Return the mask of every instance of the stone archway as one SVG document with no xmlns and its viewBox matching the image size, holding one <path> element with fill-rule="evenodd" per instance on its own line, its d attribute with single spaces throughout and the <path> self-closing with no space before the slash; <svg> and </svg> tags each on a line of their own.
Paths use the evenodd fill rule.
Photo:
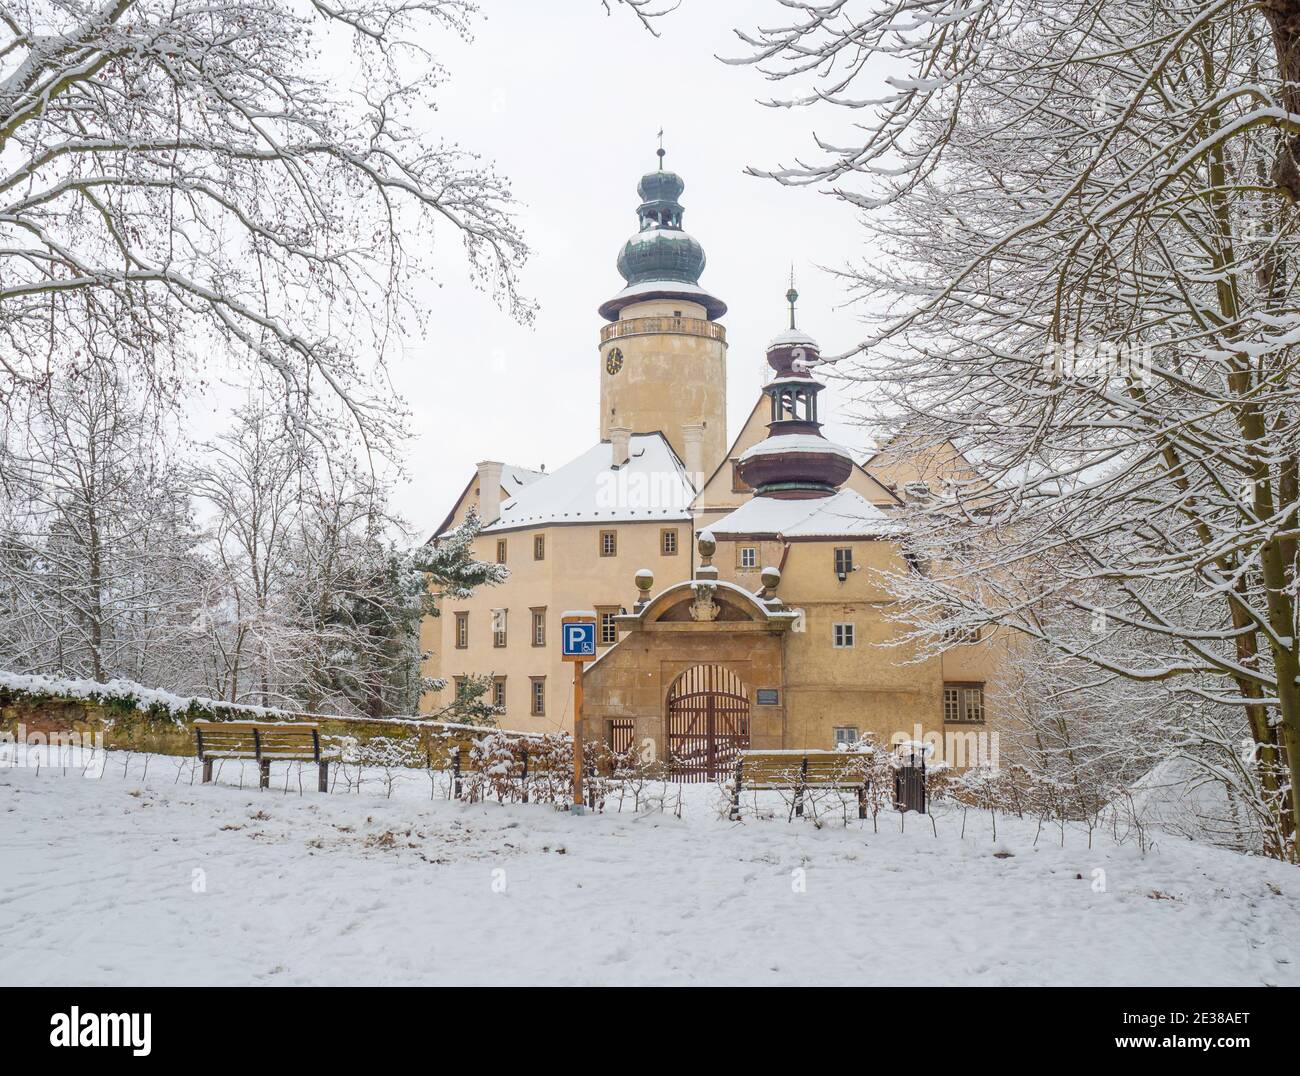
<svg viewBox="0 0 1300 1076">
<path fill-rule="evenodd" d="M 668 763 L 674 779 L 690 782 L 713 781 L 726 776 L 734 767 L 737 753 L 750 745 L 750 702 L 745 685 L 733 671 L 721 664 L 700 664 L 688 668 L 677 677 L 668 690 L 665 706 L 665 725 Z"/>
</svg>

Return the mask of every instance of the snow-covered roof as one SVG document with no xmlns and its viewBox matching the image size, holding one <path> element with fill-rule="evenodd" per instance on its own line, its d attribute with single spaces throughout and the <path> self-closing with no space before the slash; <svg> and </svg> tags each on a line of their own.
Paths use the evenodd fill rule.
<svg viewBox="0 0 1300 1076">
<path fill-rule="evenodd" d="M 790 499 L 755 496 L 737 509 L 710 526 L 716 536 L 768 534 L 786 538 L 833 537 L 871 537 L 893 533 L 898 524 L 879 508 L 851 489 L 842 489 L 833 495 L 820 498 Z"/>
<path fill-rule="evenodd" d="M 698 244 L 698 240 L 682 229 L 655 225 L 634 234 L 627 240 L 627 244 L 640 244 L 664 238 L 670 239 L 670 241 L 683 239 L 689 242 L 694 242 Z"/>
<path fill-rule="evenodd" d="M 744 452 L 738 459 L 742 462 L 750 458 L 789 452 L 816 452 L 836 455 L 853 462 L 853 457 L 849 450 L 818 435 L 810 434 L 778 434 L 762 440 Z"/>
<path fill-rule="evenodd" d="M 503 467 L 501 484 L 508 494 L 512 495 L 546 475 L 544 471 L 525 468 L 514 465 L 506 464 Z"/>
<path fill-rule="evenodd" d="M 705 307 L 707 317 L 711 320 L 719 318 L 726 313 L 727 305 L 700 285 L 680 280 L 647 280 L 628 285 L 599 307 L 599 313 L 608 320 L 615 321 L 621 309 L 644 298 L 659 297 L 674 297 L 696 302 Z"/>
<path fill-rule="evenodd" d="M 529 526 L 570 523 L 632 522 L 646 520 L 690 520 L 689 506 L 695 494 L 681 462 L 661 433 L 631 435 L 628 461 L 620 467 L 611 466 L 612 450 L 609 442 L 601 442 L 557 470 L 537 477 L 501 505 L 500 518 L 484 528 L 484 533 Z"/>
<path fill-rule="evenodd" d="M 651 280 L 629 285 L 615 295 L 614 300 L 634 299 L 643 295 L 669 292 L 683 296 L 699 296 L 701 301 L 713 298 L 710 292 L 698 285 L 676 280 Z"/>
</svg>

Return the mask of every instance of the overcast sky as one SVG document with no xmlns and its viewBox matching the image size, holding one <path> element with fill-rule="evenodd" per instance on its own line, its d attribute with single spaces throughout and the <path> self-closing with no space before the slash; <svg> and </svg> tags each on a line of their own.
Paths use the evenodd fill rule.
<svg viewBox="0 0 1300 1076">
<path fill-rule="evenodd" d="M 598 305 L 623 287 L 614 262 L 622 243 L 636 230 L 637 179 L 656 165 L 656 132 L 665 128 L 666 165 L 684 177 L 685 229 L 702 242 L 709 260 L 701 283 L 727 303 L 729 438 L 734 436 L 760 390 L 766 341 L 784 327 L 787 278 L 793 261 L 801 297 L 799 322 L 831 353 L 854 342 L 857 323 L 830 277 L 817 269 L 862 254 L 861 236 L 848 207 L 810 189 L 788 189 L 744 174 L 745 165 L 772 166 L 812 152 L 810 112 L 764 108 L 757 100 L 771 95 L 772 87 L 752 68 L 726 66 L 714 58 L 742 49 L 731 29 L 781 18 L 773 0 L 684 0 L 681 9 L 659 22 L 660 38 L 649 35 L 626 10 L 606 16 L 597 0 L 482 0 L 486 14 L 471 45 L 445 42 L 434 50 L 451 75 L 438 100 L 444 136 L 493 160 L 524 205 L 521 219 L 534 254 L 522 275 L 524 290 L 540 304 L 535 326 L 521 327 L 452 271 L 425 295 L 433 311 L 427 339 L 412 342 L 392 367 L 393 382 L 413 411 L 408 481 L 399 491 L 397 509 L 421 532 L 438 524 L 480 458 L 554 470 L 598 440 Z M 832 426 L 827 429 L 856 448 L 868 442 L 865 431 Z M 821 113 L 822 133 L 844 132 L 847 116 Z"/>
</svg>

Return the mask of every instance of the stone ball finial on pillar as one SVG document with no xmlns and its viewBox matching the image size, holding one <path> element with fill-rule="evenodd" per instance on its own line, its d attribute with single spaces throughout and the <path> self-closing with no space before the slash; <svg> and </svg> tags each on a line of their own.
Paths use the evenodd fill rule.
<svg viewBox="0 0 1300 1076">
<path fill-rule="evenodd" d="M 697 541 L 697 547 L 703 563 L 708 564 L 716 551 L 716 540 L 710 530 L 704 529 L 699 533 Z"/>
<path fill-rule="evenodd" d="M 700 558 L 700 563 L 696 570 L 695 575 L 697 579 L 718 579 L 718 569 L 711 563 L 717 544 L 712 532 L 706 528 L 700 531 L 697 540 L 697 548 Z"/>
<path fill-rule="evenodd" d="M 654 575 L 650 569 L 642 568 L 635 573 L 634 579 L 638 594 L 635 608 L 639 610 L 647 604 L 654 581 Z"/>
</svg>

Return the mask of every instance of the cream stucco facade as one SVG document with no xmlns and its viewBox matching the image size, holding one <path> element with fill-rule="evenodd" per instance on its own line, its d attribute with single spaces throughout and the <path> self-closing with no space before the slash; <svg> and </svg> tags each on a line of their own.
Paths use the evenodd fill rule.
<svg viewBox="0 0 1300 1076">
<path fill-rule="evenodd" d="M 890 523 L 913 483 L 962 467 L 962 454 L 949 445 L 940 460 L 912 458 L 902 442 L 887 445 L 864 465 L 819 439 L 815 402 L 819 387 L 789 357 L 815 345 L 792 329 L 768 349 L 784 362 L 732 441 L 727 439 L 725 305 L 697 285 L 703 250 L 679 229 L 681 181 L 662 171 L 642 179 L 641 232 L 628 242 L 618 264 L 629 286 L 600 308 L 606 320 L 593 356 L 600 385 L 599 444 L 549 476 L 485 460 L 437 529 L 444 534 L 476 507 L 485 526 L 473 544 L 480 559 L 505 561 L 510 578 L 463 600 L 448 600 L 422 627 L 426 674 L 450 680 L 472 674 L 494 677 L 501 705 L 500 726 L 525 731 L 571 730 L 573 665 L 561 660 L 558 628 L 566 610 L 595 610 L 600 618 L 598 657 L 585 672 L 585 734 L 602 739 L 633 736 L 663 758 L 672 750 L 669 708 L 686 670 L 704 666 L 725 669 L 747 715 L 745 741 L 757 747 L 822 747 L 869 734 L 883 741 L 936 731 L 966 731 L 995 722 L 998 704 L 990 691 L 1004 643 L 994 635 L 922 660 L 898 641 L 905 630 L 887 582 L 890 573 L 913 570 Z M 796 457 L 834 471 L 833 481 L 777 483 L 758 492 L 791 520 L 806 506 L 831 505 L 830 523 L 736 531 L 747 504 L 759 499 L 739 475 L 748 457 L 769 451 L 789 426 Z M 699 533 L 719 526 L 710 564 L 703 567 Z M 699 581 L 718 596 L 711 618 L 697 606 Z M 422 700 L 426 713 L 448 705 L 453 686 Z M 653 585 L 639 592 L 634 576 L 643 570 L 653 574 Z"/>
<path fill-rule="evenodd" d="M 639 616 L 625 618 L 624 641 L 590 668 L 585 681 L 584 727 L 586 737 L 609 740 L 614 722 L 631 721 L 637 743 L 659 759 L 669 755 L 669 693 L 676 677 L 692 666 L 717 663 L 732 671 L 745 686 L 750 702 L 749 742 L 756 748 L 833 748 L 838 741 L 871 737 L 883 744 L 939 735 L 948 761 L 969 765 L 988 744 L 969 740 L 996 726 L 997 697 L 987 689 L 981 721 L 945 720 L 944 684 L 991 686 L 1007 640 L 993 635 L 919 662 L 915 651 L 898 644 L 904 628 L 893 619 L 899 608 L 881 579 L 885 573 L 909 570 L 896 542 L 823 540 L 788 542 L 719 539 L 713 559 L 720 581 L 754 596 L 763 590 L 756 571 L 737 568 L 737 549 L 757 545 L 768 563 L 784 565 L 776 592 L 782 608 L 799 614 L 794 623 L 774 622 L 759 614 L 765 603 L 735 603 L 752 611 L 746 619 L 699 623 L 671 611 L 688 607 L 694 595 L 688 583 L 664 589 Z M 850 549 L 858 569 L 841 582 L 835 571 L 834 550 Z M 835 625 L 853 626 L 852 645 L 836 645 Z"/>
<path fill-rule="evenodd" d="M 690 474 L 698 474 L 726 451 L 726 337 L 723 325 L 707 319 L 703 305 L 682 300 L 655 300 L 632 304 L 619 311 L 618 320 L 602 329 L 600 348 L 600 439 L 609 441 L 612 430 L 622 427 L 638 432 L 662 431 Z"/>
<path fill-rule="evenodd" d="M 474 550 L 479 559 L 496 560 L 498 541 L 506 542 L 506 563 L 511 575 L 504 585 L 479 589 L 470 599 L 445 601 L 439 618 L 426 618 L 422 626 L 422 649 L 429 654 L 424 674 L 452 681 L 444 692 L 425 696 L 422 710 L 438 709 L 450 701 L 455 677 L 472 673 L 496 677 L 504 684 L 504 709 L 498 721 L 501 727 L 527 731 L 557 731 L 572 728 L 572 665 L 560 660 L 558 630 L 562 612 L 578 609 L 614 613 L 632 606 L 636 596 L 634 572 L 647 566 L 667 581 L 689 578 L 693 546 L 689 519 L 638 523 L 558 525 L 488 532 L 475 539 Z M 601 556 L 601 535 L 612 530 L 616 535 L 616 555 Z M 493 628 L 495 610 L 505 610 L 503 646 Z M 664 532 L 676 533 L 676 554 L 662 553 Z M 535 646 L 534 616 L 541 617 L 542 643 Z M 533 704 L 534 684 L 541 681 L 542 710 Z M 542 559 L 534 559 L 535 542 L 542 541 Z M 461 617 L 466 625 L 464 637 L 457 639 Z M 598 641 L 598 654 L 611 644 Z"/>
</svg>

